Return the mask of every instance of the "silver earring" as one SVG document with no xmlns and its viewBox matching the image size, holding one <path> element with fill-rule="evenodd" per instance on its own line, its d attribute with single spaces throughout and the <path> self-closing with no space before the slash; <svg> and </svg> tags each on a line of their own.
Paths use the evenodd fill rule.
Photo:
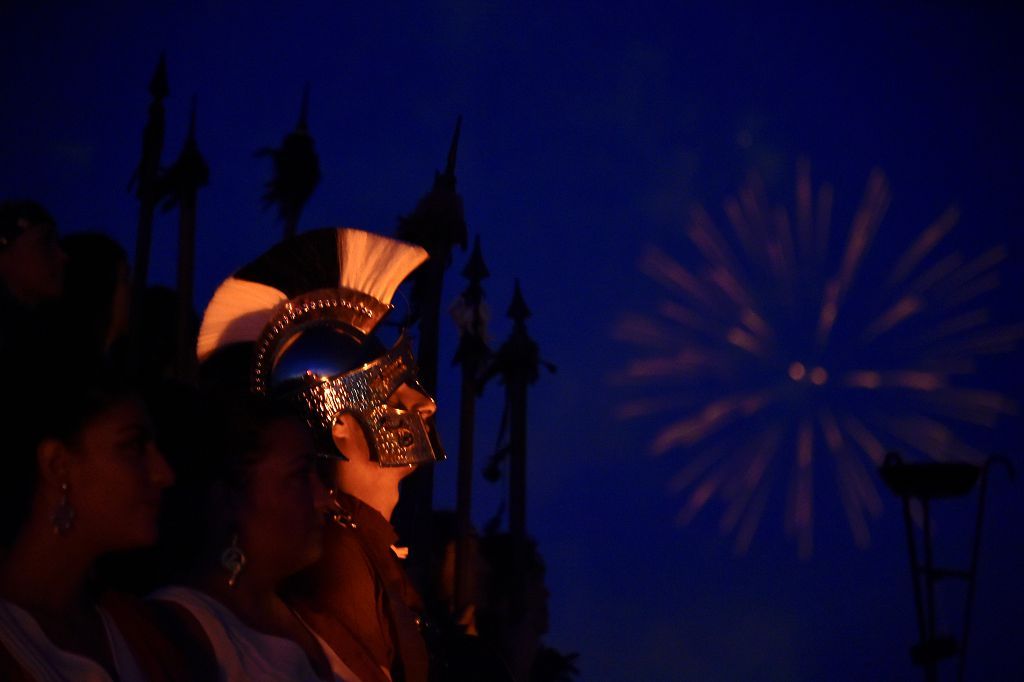
<svg viewBox="0 0 1024 682">
<path fill-rule="evenodd" d="M 223 550 L 220 558 L 221 566 L 229 572 L 228 587 L 234 587 L 240 574 L 244 568 L 247 560 L 245 555 L 238 543 L 238 535 L 233 533 L 231 544 Z"/>
<path fill-rule="evenodd" d="M 61 497 L 57 506 L 51 515 L 51 522 L 56 535 L 64 536 L 69 532 L 73 525 L 76 517 L 76 512 L 70 503 L 68 494 L 69 488 L 68 482 L 63 482 L 60 487 L 61 491 Z"/>
</svg>

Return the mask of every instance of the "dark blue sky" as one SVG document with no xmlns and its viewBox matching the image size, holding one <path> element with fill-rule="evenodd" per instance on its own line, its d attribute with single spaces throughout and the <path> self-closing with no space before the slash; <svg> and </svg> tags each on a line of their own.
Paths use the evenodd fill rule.
<svg viewBox="0 0 1024 682">
<path fill-rule="evenodd" d="M 701 202 L 722 223 L 721 202 L 756 168 L 776 202 L 790 202 L 796 158 L 810 158 L 814 180 L 835 184 L 835 229 L 849 224 L 873 167 L 885 170 L 893 197 L 859 281 L 870 283 L 912 239 L 953 202 L 963 214 L 947 245 L 973 256 L 1000 242 L 1009 246 L 1000 289 L 989 296 L 997 324 L 1024 319 L 1021 302 L 1024 195 L 1021 21 L 1008 11 L 974 8 L 971 3 L 900 3 L 896 9 L 721 3 L 680 4 L 447 2 L 408 6 L 380 3 L 13 3 L 0 8 L 0 187 L 3 195 L 35 197 L 49 207 L 65 232 L 100 229 L 133 249 L 136 203 L 125 187 L 138 160 L 149 79 L 161 49 L 166 52 L 170 82 L 164 162 L 173 161 L 183 140 L 190 96 L 198 96 L 198 142 L 211 168 L 210 185 L 200 193 L 196 301 L 202 307 L 218 281 L 274 242 L 280 228 L 259 201 L 270 167 L 254 150 L 276 145 L 295 122 L 303 83 L 311 83 L 310 129 L 316 140 L 324 178 L 303 215 L 302 226 L 349 225 L 391 234 L 399 215 L 410 212 L 443 163 L 456 114 L 465 116 L 457 173 L 471 235 L 479 234 L 492 277 L 484 283 L 493 311 L 504 313 L 517 276 L 534 315 L 529 329 L 559 373 L 543 377 L 531 394 L 529 523 L 547 560 L 552 601 L 551 644 L 581 653 L 582 680 L 903 680 L 914 676 L 906 649 L 916 637 L 902 524 L 897 503 L 883 491 L 884 512 L 870 524 L 871 547 L 855 548 L 826 463 L 816 472 L 814 556 L 805 562 L 782 530 L 785 472 L 779 479 L 749 553 L 737 558 L 716 528 L 723 506 L 713 504 L 687 527 L 673 522 L 685 499 L 665 484 L 696 452 L 676 448 L 657 459 L 649 454 L 652 434 L 678 414 L 621 422 L 613 412 L 626 399 L 644 394 L 609 381 L 635 351 L 611 339 L 615 321 L 629 311 L 652 312 L 666 291 L 639 272 L 644 245 L 655 244 L 689 267 L 702 262 L 683 233 L 691 201 Z M 1024 671 L 1022 496 L 998 474 L 991 489 L 969 670 L 972 679 L 1011 679 Z M 970 382 L 1021 398 L 1019 353 L 983 361 Z M 963 433 L 985 451 L 1007 451 L 1019 463 L 1020 417 L 1003 418 L 993 431 Z M 173 281 L 176 218 L 158 218 L 152 279 Z M 442 427 L 453 454 L 456 441 L 457 376 L 441 376 Z M 478 449 L 492 448 L 502 402 L 496 386 L 484 394 Z M 500 493 L 478 478 L 477 520 L 494 512 Z M 438 467 L 438 501 L 454 500 L 455 462 Z M 455 298 L 464 255 L 456 253 L 446 293 Z M 956 625 L 960 597 L 951 594 L 942 613 Z M 938 531 L 949 543 L 961 524 L 951 518 Z M 490 328 L 499 341 L 510 328 L 500 313 Z M 442 363 L 455 349 L 451 329 L 442 345 Z"/>
</svg>

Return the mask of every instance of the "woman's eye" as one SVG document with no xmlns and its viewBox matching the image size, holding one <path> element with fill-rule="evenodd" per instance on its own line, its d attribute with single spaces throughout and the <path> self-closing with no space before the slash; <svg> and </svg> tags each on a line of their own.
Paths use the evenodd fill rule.
<svg viewBox="0 0 1024 682">
<path fill-rule="evenodd" d="M 119 444 L 119 450 L 123 453 L 133 458 L 141 458 L 144 454 L 150 439 L 142 436 L 126 439 Z"/>
</svg>

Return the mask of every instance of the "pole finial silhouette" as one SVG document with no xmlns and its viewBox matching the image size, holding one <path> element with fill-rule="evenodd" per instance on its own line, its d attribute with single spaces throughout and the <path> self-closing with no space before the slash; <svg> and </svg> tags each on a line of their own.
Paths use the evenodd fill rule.
<svg viewBox="0 0 1024 682">
<path fill-rule="evenodd" d="M 531 314 L 523 295 L 517 277 L 512 300 L 506 315 L 513 320 L 513 328 L 508 338 L 497 351 L 484 379 L 500 376 L 505 387 L 507 421 L 503 422 L 502 433 L 508 436 L 507 445 L 497 451 L 485 471 L 485 476 L 494 481 L 500 476 L 499 469 L 500 460 L 507 456 L 509 463 L 509 519 L 511 532 L 517 537 L 525 538 L 527 533 L 526 514 L 527 390 L 539 377 L 539 368 L 543 365 L 550 371 L 555 371 L 554 365 L 541 360 L 538 344 L 529 336 L 525 321 Z"/>
<path fill-rule="evenodd" d="M 166 64 L 165 52 L 161 52 L 158 63 L 150 82 L 149 91 L 154 99 L 161 100 L 165 98 L 169 95 L 169 89 Z"/>
<path fill-rule="evenodd" d="M 161 161 L 165 131 L 165 113 L 163 101 L 169 94 L 169 89 L 165 56 L 162 52 L 148 87 L 151 98 L 147 119 L 143 133 L 141 158 L 130 183 L 135 189 L 135 195 L 139 202 L 132 293 L 131 325 L 129 353 L 129 365 L 135 372 L 142 369 L 142 316 L 141 303 L 147 286 L 154 214 L 162 193 Z"/>
<path fill-rule="evenodd" d="M 429 392 L 437 393 L 440 313 L 445 273 L 451 261 L 452 248 L 456 245 L 466 249 L 467 230 L 461 196 L 456 192 L 455 163 L 462 121 L 459 116 L 449 150 L 444 173 L 435 170 L 432 188 L 419 201 L 411 214 L 399 218 L 396 235 L 401 239 L 425 247 L 431 258 L 415 274 L 410 298 L 412 317 L 418 321 L 419 340 L 417 355 L 421 382 Z M 433 469 L 425 466 L 415 472 L 405 480 L 402 498 L 395 513 L 396 525 L 403 536 L 408 539 L 413 552 L 429 566 L 429 520 L 433 502 Z"/>
<path fill-rule="evenodd" d="M 266 184 L 263 196 L 264 207 L 277 206 L 279 218 L 284 222 L 284 238 L 289 238 L 297 234 L 299 218 L 305 205 L 313 193 L 321 178 L 320 166 L 313 138 L 308 132 L 309 84 L 305 83 L 303 91 L 299 116 L 295 129 L 286 135 L 279 148 L 264 148 L 257 151 L 257 156 L 270 156 L 273 162 L 274 174 Z"/>
<path fill-rule="evenodd" d="M 456 124 L 449 150 L 445 172 L 445 175 L 449 177 L 454 181 L 459 139 L 461 131 L 462 117 L 460 113 L 457 118 Z"/>
<path fill-rule="evenodd" d="M 507 316 L 519 325 L 522 325 L 532 314 L 527 306 L 523 297 L 520 285 L 519 278 L 515 278 L 513 299 L 507 311 Z"/>
<path fill-rule="evenodd" d="M 455 571 L 455 602 L 458 610 L 466 608 L 472 600 L 471 587 L 472 560 L 472 527 L 471 518 L 475 425 L 475 403 L 483 388 L 482 372 L 492 352 L 487 344 L 487 318 L 481 281 L 489 275 L 481 253 L 479 234 L 474 238 L 474 247 L 462 274 L 468 281 L 468 285 L 452 308 L 452 313 L 460 333 L 459 343 L 453 361 L 462 368 L 456 511 L 457 537 Z"/>
<path fill-rule="evenodd" d="M 165 211 L 177 205 L 179 213 L 178 267 L 177 272 L 177 324 L 175 373 L 179 380 L 189 381 L 194 377 L 196 367 L 195 348 L 195 314 L 193 306 L 195 239 L 197 220 L 197 199 L 199 189 L 207 184 L 209 179 L 209 168 L 198 147 L 196 138 L 197 98 L 194 94 L 191 104 L 188 134 L 178 158 L 165 174 L 164 180 L 167 197 L 164 205 Z"/>
</svg>

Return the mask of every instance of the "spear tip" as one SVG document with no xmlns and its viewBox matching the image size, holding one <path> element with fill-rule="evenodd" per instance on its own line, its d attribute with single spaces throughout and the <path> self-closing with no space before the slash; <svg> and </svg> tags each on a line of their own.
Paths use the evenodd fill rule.
<svg viewBox="0 0 1024 682">
<path fill-rule="evenodd" d="M 521 322 L 530 317 L 531 313 L 524 300 L 520 286 L 519 279 L 516 277 L 513 299 L 510 305 L 507 313 L 508 317 L 517 322 Z"/>
<path fill-rule="evenodd" d="M 191 101 L 190 119 L 187 140 L 193 142 L 195 141 L 196 118 L 197 104 L 197 95 L 193 94 Z"/>
<path fill-rule="evenodd" d="M 480 244 L 480 236 L 476 235 L 474 241 L 474 245 L 469 259 L 462 272 L 463 277 L 474 282 L 478 282 L 489 276 L 489 272 L 483 259 Z"/>
<path fill-rule="evenodd" d="M 445 175 L 454 178 L 458 146 L 462 122 L 462 115 L 458 114 L 456 124 L 448 154 Z"/>
<path fill-rule="evenodd" d="M 165 53 L 161 51 L 158 63 L 150 82 L 149 89 L 150 95 L 156 99 L 162 99 L 169 94 L 169 90 L 167 74 Z"/>
</svg>

